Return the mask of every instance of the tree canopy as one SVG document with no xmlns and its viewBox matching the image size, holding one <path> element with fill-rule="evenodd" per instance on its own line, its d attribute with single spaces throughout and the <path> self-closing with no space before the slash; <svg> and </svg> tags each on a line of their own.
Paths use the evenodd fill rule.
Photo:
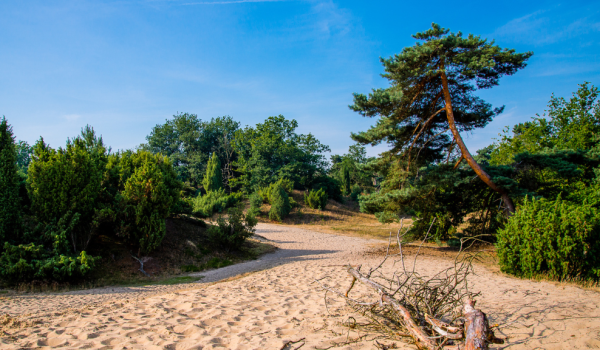
<svg viewBox="0 0 600 350">
<path fill-rule="evenodd" d="M 434 23 L 430 30 L 413 35 L 419 42 L 412 46 L 404 48 L 401 53 L 381 60 L 386 73 L 381 75 L 390 81 L 390 88 L 375 89 L 367 96 L 363 94 L 354 94 L 354 104 L 349 107 L 366 117 L 379 117 L 375 126 L 366 131 L 352 134 L 352 138 L 359 143 L 375 145 L 386 141 L 392 148 L 384 153 L 380 163 L 402 163 L 395 166 L 395 176 L 405 177 L 413 165 L 421 165 L 451 159 L 454 149 L 458 145 L 460 160 L 465 159 L 469 165 L 488 186 L 502 195 L 510 211 L 515 210 L 505 190 L 494 183 L 491 178 L 476 162 L 463 142 L 460 132 L 468 132 L 486 126 L 494 117 L 502 112 L 503 107 L 496 108 L 473 94 L 478 89 L 486 89 L 497 85 L 502 76 L 514 74 L 518 70 L 524 67 L 532 52 L 518 53 L 510 49 L 504 49 L 478 36 L 470 34 L 465 38 L 461 32 L 454 33 Z"/>
<path fill-rule="evenodd" d="M 285 178 L 292 180 L 297 186 L 309 187 L 315 179 L 317 175 L 326 173 L 327 163 L 323 153 L 329 151 L 329 147 L 320 143 L 312 134 L 297 134 L 295 131 L 298 126 L 297 120 L 287 120 L 284 116 L 280 115 L 275 117 L 269 117 L 262 123 L 257 124 L 255 128 L 247 127 L 236 132 L 233 145 L 239 159 L 233 164 L 242 175 L 232 181 L 250 192 L 266 186 L 280 179 Z"/>
</svg>

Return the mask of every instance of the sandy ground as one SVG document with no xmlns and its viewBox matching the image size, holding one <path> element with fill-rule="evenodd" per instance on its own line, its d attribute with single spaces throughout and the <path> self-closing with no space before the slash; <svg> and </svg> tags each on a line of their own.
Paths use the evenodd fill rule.
<svg viewBox="0 0 600 350">
<path fill-rule="evenodd" d="M 343 289 L 350 281 L 342 266 L 347 263 L 375 266 L 379 261 L 362 253 L 375 241 L 358 238 L 313 232 L 288 226 L 260 224 L 256 233 L 281 248 L 257 260 L 203 273 L 204 278 L 200 282 L 186 285 L 106 288 L 64 293 L 8 296 L 0 299 L 0 327 L 0 349 L 42 349 L 53 348 L 122 349 L 281 349 L 289 341 L 304 340 L 289 345 L 284 349 L 319 349 L 364 336 L 364 332 L 342 326 L 351 315 L 344 302 L 329 295 L 327 309 L 324 300 L 325 294 L 313 280 L 329 276 L 322 282 Z M 506 344 L 495 347 L 502 349 L 581 349 L 600 348 L 600 293 L 551 283 L 521 280 L 492 273 L 481 267 L 475 267 L 476 275 L 471 280 L 472 289 L 482 293 L 478 300 L 478 307 L 488 314 L 491 322 L 501 324 L 497 336 L 508 337 Z M 417 270 L 425 276 L 449 266 L 448 260 L 426 257 L 417 261 Z M 341 346 L 336 349 L 376 349 L 372 335 L 358 342 Z M 354 296 L 366 295 L 368 291 L 358 285 L 352 292 Z M 414 349 L 408 342 L 396 341 L 397 348 Z M 389 345 L 389 340 L 380 340 Z"/>
</svg>

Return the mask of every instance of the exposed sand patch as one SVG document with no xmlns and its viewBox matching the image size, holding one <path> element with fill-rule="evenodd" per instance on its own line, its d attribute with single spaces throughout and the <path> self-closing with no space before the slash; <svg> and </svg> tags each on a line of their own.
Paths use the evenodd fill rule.
<svg viewBox="0 0 600 350">
<path fill-rule="evenodd" d="M 342 288 L 347 287 L 349 279 L 341 266 L 346 263 L 372 265 L 380 261 L 362 253 L 373 240 L 307 231 L 288 226 L 260 224 L 256 233 L 278 246 L 279 250 L 258 260 L 197 274 L 206 276 L 201 282 L 187 285 L 107 288 L 64 293 L 11 296 L 0 299 L 0 312 L 10 314 L 0 322 L 4 333 L 0 339 L 0 349 L 40 348 L 139 349 L 280 349 L 287 340 L 305 339 L 304 349 L 324 347 L 360 335 L 340 325 L 347 317 L 344 301 L 329 297 L 329 310 L 325 308 L 323 291 L 312 281 L 325 276 L 332 276 L 325 283 Z M 478 306 L 491 317 L 491 322 L 505 325 L 497 335 L 510 337 L 507 343 L 499 348 L 518 349 L 577 349 L 600 348 L 600 293 L 569 286 L 561 287 L 550 283 L 526 281 L 494 274 L 481 267 L 476 267 L 477 276 L 472 276 L 472 289 L 481 291 Z M 430 274 L 449 265 L 448 259 L 420 258 L 417 267 L 421 274 Z M 375 349 L 372 340 L 366 339 L 358 343 L 340 347 L 344 349 Z M 211 283 L 251 271 L 257 272 L 219 283 Z M 358 297 L 369 292 L 359 286 L 352 293 Z M 412 345 L 396 341 L 400 348 L 412 349 Z"/>
</svg>

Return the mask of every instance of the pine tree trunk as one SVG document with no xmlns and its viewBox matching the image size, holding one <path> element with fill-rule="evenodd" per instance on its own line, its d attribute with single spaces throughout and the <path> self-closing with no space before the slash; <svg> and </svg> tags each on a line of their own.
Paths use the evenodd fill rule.
<svg viewBox="0 0 600 350">
<path fill-rule="evenodd" d="M 503 189 L 499 187 L 492 181 L 490 176 L 486 173 L 474 159 L 467 148 L 461 136 L 456 127 L 452 107 L 447 77 L 444 70 L 444 64 L 442 63 L 440 67 L 441 69 L 441 75 L 443 91 L 445 101 L 447 118 L 448 118 L 449 127 L 453 135 L 455 140 L 461 151 L 463 157 L 481 180 L 493 190 L 501 195 L 504 202 L 510 215 L 515 212 L 515 207 L 507 192 Z"/>
</svg>

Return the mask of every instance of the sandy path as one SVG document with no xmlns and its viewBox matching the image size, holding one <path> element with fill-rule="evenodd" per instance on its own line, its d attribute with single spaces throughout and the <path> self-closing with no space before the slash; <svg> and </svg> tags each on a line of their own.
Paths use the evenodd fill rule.
<svg viewBox="0 0 600 350">
<path fill-rule="evenodd" d="M 348 317 L 342 300 L 329 299 L 329 309 L 325 309 L 323 293 L 312 281 L 330 275 L 327 284 L 338 287 L 347 286 L 349 281 L 341 265 L 346 263 L 374 265 L 375 261 L 361 254 L 371 241 L 363 239 L 313 232 L 286 226 L 260 224 L 256 232 L 282 249 L 258 260 L 207 272 L 202 282 L 189 285 L 128 288 L 107 288 L 76 292 L 9 297 L 0 300 L 0 312 L 16 316 L 16 321 L 8 322 L 3 328 L 4 333 L 0 340 L 0 349 L 55 348 L 124 349 L 280 349 L 286 340 L 306 339 L 305 349 L 325 347 L 360 335 L 339 325 Z M 473 289 L 483 291 L 478 304 L 490 317 L 492 322 L 505 324 L 500 335 L 509 335 L 509 342 L 499 348 L 520 349 L 577 349 L 600 348 L 600 294 L 573 287 L 564 287 L 495 275 L 482 268 L 476 268 L 477 275 L 472 280 Z M 430 274 L 449 265 L 445 260 L 428 258 L 419 260 L 418 269 L 423 274 Z M 374 349 L 373 340 L 366 339 L 361 342 L 340 347 L 344 349 Z M 259 271 L 236 279 L 218 283 L 209 283 L 250 271 Z M 354 292 L 357 297 L 368 292 L 359 286 Z M 411 345 L 397 342 L 400 348 L 412 349 Z"/>
</svg>

